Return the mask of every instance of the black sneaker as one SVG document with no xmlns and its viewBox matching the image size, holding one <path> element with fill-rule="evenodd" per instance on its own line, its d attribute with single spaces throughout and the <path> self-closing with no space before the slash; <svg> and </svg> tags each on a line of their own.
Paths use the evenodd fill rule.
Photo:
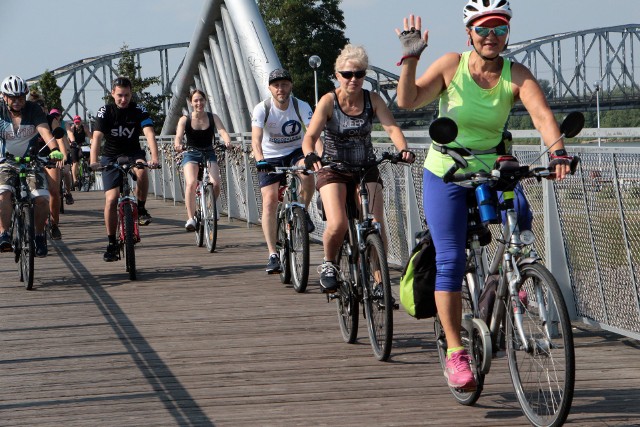
<svg viewBox="0 0 640 427">
<path fill-rule="evenodd" d="M 51 240 L 57 240 L 61 239 L 62 236 L 59 227 L 56 225 L 58 224 L 51 224 L 50 229 Z"/>
<path fill-rule="evenodd" d="M 104 261 L 107 262 L 113 262 L 119 260 L 118 251 L 118 249 L 116 245 L 109 244 L 103 256 Z"/>
<path fill-rule="evenodd" d="M 337 279 L 338 269 L 336 265 L 329 261 L 325 261 L 319 266 L 320 274 L 320 284 L 324 292 L 335 292 L 338 288 L 338 281 Z"/>
<path fill-rule="evenodd" d="M 310 216 L 308 211 L 305 211 L 305 213 L 307 224 L 307 229 L 308 233 L 312 233 L 316 228 Z"/>
<path fill-rule="evenodd" d="M 281 270 L 281 266 L 280 259 L 278 254 L 274 254 L 270 255 L 268 263 L 266 267 L 266 271 L 268 274 L 272 274 L 279 273 Z"/>
<path fill-rule="evenodd" d="M 43 258 L 47 256 L 48 254 L 48 249 L 47 244 L 46 237 L 43 233 L 42 235 L 36 235 L 35 238 L 35 256 L 39 258 Z"/>
<path fill-rule="evenodd" d="M 74 204 L 74 199 L 71 193 L 66 193 L 64 197 L 65 197 L 65 202 L 67 205 L 71 205 Z"/>
<path fill-rule="evenodd" d="M 142 208 L 138 210 L 138 221 L 139 225 L 141 225 L 145 226 L 152 222 L 152 218 L 151 216 L 146 209 Z"/>
<path fill-rule="evenodd" d="M 12 247 L 11 238 L 8 232 L 7 231 L 0 233 L 0 252 L 10 252 L 12 251 Z"/>
</svg>

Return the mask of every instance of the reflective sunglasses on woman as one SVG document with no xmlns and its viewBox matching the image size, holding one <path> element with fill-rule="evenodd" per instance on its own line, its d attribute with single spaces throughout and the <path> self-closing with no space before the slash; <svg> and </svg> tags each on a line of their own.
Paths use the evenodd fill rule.
<svg viewBox="0 0 640 427">
<path fill-rule="evenodd" d="M 488 27 L 482 27 L 476 26 L 471 28 L 481 37 L 487 37 L 492 31 L 495 36 L 503 36 L 507 34 L 509 30 L 509 25 L 501 25 L 492 28 Z"/>
<path fill-rule="evenodd" d="M 354 77 L 357 79 L 361 79 L 365 77 L 366 75 L 366 70 L 361 70 L 357 71 L 338 71 L 339 74 L 344 78 L 348 80 L 350 80 Z"/>
</svg>

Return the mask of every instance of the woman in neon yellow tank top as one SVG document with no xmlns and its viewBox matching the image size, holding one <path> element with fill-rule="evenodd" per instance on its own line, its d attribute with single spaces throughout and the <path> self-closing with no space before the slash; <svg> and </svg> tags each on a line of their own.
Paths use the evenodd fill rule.
<svg viewBox="0 0 640 427">
<path fill-rule="evenodd" d="M 512 13 L 508 0 L 468 0 L 464 10 L 464 21 L 471 50 L 462 54 L 448 53 L 436 60 L 423 75 L 416 79 L 416 68 L 421 53 L 427 47 L 428 31 L 421 37 L 421 18 L 412 16 L 404 20 L 404 31 L 396 30 L 403 47 L 402 68 L 397 90 L 397 101 L 400 108 L 416 109 L 439 98 L 440 116 L 450 117 L 457 122 L 459 130 L 457 141 L 475 152 L 486 152 L 478 155 L 486 164 L 492 165 L 497 157 L 496 149 L 502 139 L 502 132 L 513 104 L 519 100 L 524 104 L 546 145 L 551 144 L 560 137 L 560 131 L 537 81 L 525 66 L 504 59 L 499 55 L 507 47 Z M 436 300 L 439 316 L 447 338 L 448 355 L 445 372 L 450 387 L 474 391 L 476 384 L 469 366 L 469 357 L 464 349 L 460 338 L 461 316 L 461 287 L 465 264 L 465 246 L 467 217 L 466 198 L 470 190 L 452 183 L 446 184 L 440 179 L 453 163 L 451 157 L 440 152 L 432 145 L 424 164 L 423 189 L 423 207 L 437 253 Z M 568 172 L 570 159 L 561 141 L 554 146 L 552 157 L 558 179 L 563 179 Z M 481 170 L 484 165 L 471 157 L 466 157 L 470 165 L 463 172 Z"/>
</svg>

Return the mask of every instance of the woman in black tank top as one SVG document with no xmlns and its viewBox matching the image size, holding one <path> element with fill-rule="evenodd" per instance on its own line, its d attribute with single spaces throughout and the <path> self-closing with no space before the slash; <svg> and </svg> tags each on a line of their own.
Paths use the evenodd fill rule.
<svg viewBox="0 0 640 427">
<path fill-rule="evenodd" d="M 214 193 L 217 199 L 220 192 L 221 177 L 214 149 L 217 131 L 228 148 L 231 144 L 231 139 L 220 119 L 217 115 L 205 111 L 206 99 L 205 94 L 199 90 L 195 90 L 190 94 L 190 99 L 193 109 L 192 113 L 179 119 L 174 145 L 176 152 L 183 152 L 183 138 L 186 138 L 185 149 L 194 148 L 199 151 L 186 151 L 183 155 L 182 165 L 185 184 L 185 202 L 187 213 L 187 220 L 185 227 L 187 231 L 194 231 L 196 227 L 195 214 L 195 195 L 199 167 L 199 163 L 203 156 L 207 158 L 210 181 L 213 185 Z"/>
<path fill-rule="evenodd" d="M 352 196 L 346 194 L 347 184 L 355 179 L 352 174 L 330 169 L 322 169 L 317 155 L 313 152 L 314 144 L 324 129 L 325 135 L 323 159 L 338 162 L 342 161 L 357 164 L 365 164 L 375 159 L 371 138 L 373 117 L 376 116 L 398 150 L 405 151 L 402 158 L 411 163 L 415 157 L 407 149 L 407 143 L 402 132 L 385 103 L 378 94 L 362 89 L 368 66 L 368 57 L 363 47 L 347 44 L 342 51 L 335 62 L 335 74 L 340 86 L 321 98 L 307 130 L 303 143 L 303 151 L 306 155 L 304 163 L 316 170 L 317 187 L 321 195 L 327 219 L 326 227 L 323 237 L 325 261 L 322 266 L 320 276 L 320 283 L 327 290 L 337 289 L 336 268 L 335 263 L 338 251 L 348 227 L 345 208 L 346 198 Z M 383 208 L 382 183 L 378 170 L 375 169 L 365 177 L 369 193 L 374 220 L 383 225 Z M 381 236 L 385 237 L 384 228 Z"/>
</svg>

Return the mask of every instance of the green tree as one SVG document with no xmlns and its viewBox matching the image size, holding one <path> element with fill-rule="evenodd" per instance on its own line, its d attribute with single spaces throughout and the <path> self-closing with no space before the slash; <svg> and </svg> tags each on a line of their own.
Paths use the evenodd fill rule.
<svg viewBox="0 0 640 427">
<path fill-rule="evenodd" d="M 154 95 L 146 89 L 162 83 L 160 77 L 152 77 L 140 78 L 140 72 L 141 66 L 136 62 L 135 57 L 129 49 L 128 45 L 124 44 L 120 50 L 122 56 L 116 67 L 119 76 L 128 77 L 132 83 L 133 100 L 146 108 L 154 122 L 154 129 L 157 135 L 160 132 L 166 116 L 162 106 L 167 96 L 161 93 Z M 108 95 L 107 98 L 109 102 L 113 102 L 112 96 Z"/>
<path fill-rule="evenodd" d="M 62 111 L 63 107 L 62 106 L 61 97 L 62 89 L 57 85 L 57 81 L 52 71 L 46 70 L 41 76 L 37 84 L 32 85 L 31 89 L 39 93 L 42 97 L 48 109 L 56 108 Z"/>
<path fill-rule="evenodd" d="M 309 65 L 308 60 L 311 55 L 318 55 L 321 59 L 323 64 L 317 69 L 318 79 L 318 92 L 319 96 L 331 90 L 335 87 L 332 79 L 334 75 L 333 66 L 340 51 L 348 41 L 344 34 L 345 25 L 344 20 L 344 14 L 340 7 L 341 0 L 258 0 L 258 5 L 282 66 L 291 72 L 295 84 L 294 91 L 297 96 L 313 105 L 315 98 L 315 88 L 313 71 Z"/>
</svg>

